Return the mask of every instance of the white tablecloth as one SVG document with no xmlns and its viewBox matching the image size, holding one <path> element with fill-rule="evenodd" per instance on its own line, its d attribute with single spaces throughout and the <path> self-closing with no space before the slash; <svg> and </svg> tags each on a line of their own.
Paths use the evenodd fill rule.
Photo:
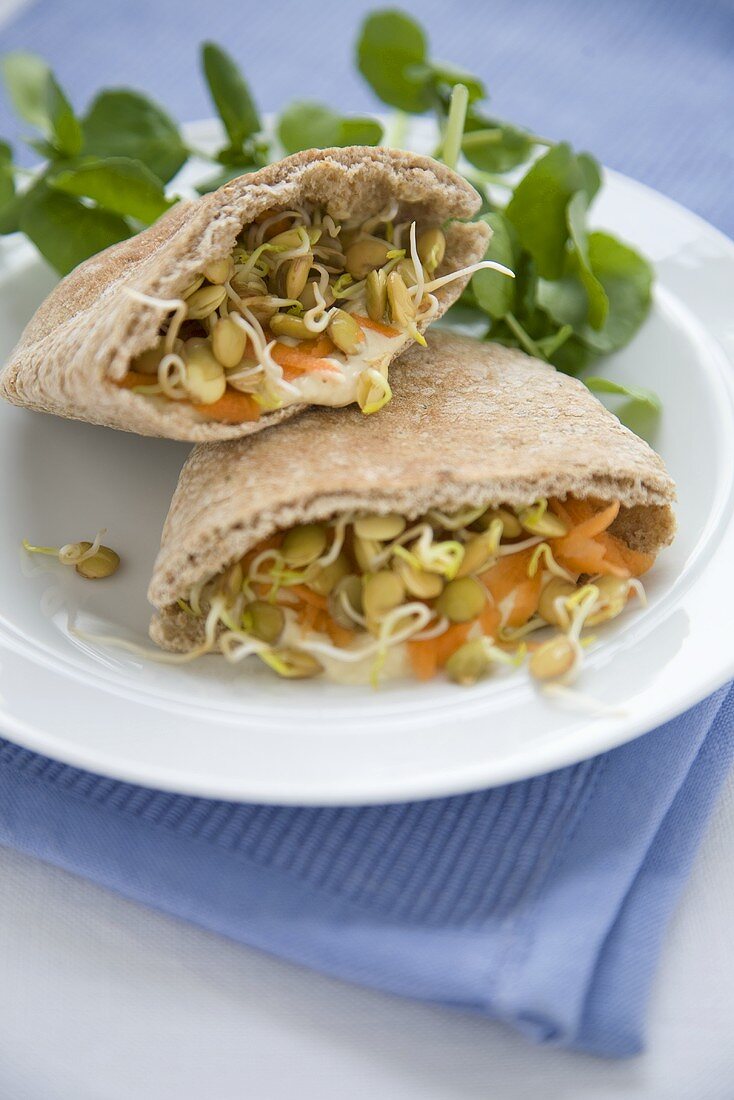
<svg viewBox="0 0 734 1100">
<path fill-rule="evenodd" d="M 0 1093 L 2 1100 L 299 1100 L 521 1100 L 532 1098 L 575 1100 L 731 1100 L 734 1096 L 734 780 L 731 776 L 670 931 L 651 1005 L 648 1052 L 634 1061 L 614 1063 L 532 1046 L 500 1026 L 352 987 L 275 960 L 129 902 L 73 876 L 13 852 L 0 850 Z"/>
</svg>

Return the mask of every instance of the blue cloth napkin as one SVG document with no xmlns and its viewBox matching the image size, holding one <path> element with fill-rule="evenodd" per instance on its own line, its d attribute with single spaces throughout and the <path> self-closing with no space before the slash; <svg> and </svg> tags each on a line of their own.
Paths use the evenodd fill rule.
<svg viewBox="0 0 734 1100">
<path fill-rule="evenodd" d="M 358 809 L 290 809 L 236 805 L 155 792 L 90 775 L 0 741 L 0 840 L 156 907 L 273 953 L 364 984 L 485 1014 L 506 1021 L 535 1039 L 611 1056 L 632 1055 L 642 1044 L 644 1009 L 664 930 L 733 751 L 734 694 L 722 690 L 687 714 L 628 746 L 562 771 L 496 790 L 425 803 Z M 435 54 L 486 76 L 497 114 L 523 122 L 537 132 L 591 149 L 606 163 L 666 191 L 732 233 L 734 229 L 731 189 L 734 112 L 722 110 L 734 91 L 734 14 L 729 3 L 696 4 L 693 0 L 523 0 L 401 0 L 429 29 Z M 174 11 L 162 0 L 34 0 L 2 32 L 1 49 L 36 49 L 52 63 L 75 103 L 81 107 L 101 85 L 134 85 L 150 91 L 181 120 L 212 114 L 202 84 L 194 79 L 197 42 L 217 35 L 243 64 L 264 109 L 277 109 L 296 96 L 325 100 L 345 110 L 374 109 L 375 104 L 351 68 L 350 45 L 370 0 L 323 0 L 317 11 L 298 0 L 253 7 L 221 29 L 197 0 L 178 0 Z M 0 103 L 0 134 L 17 138 L 21 129 Z"/>
<path fill-rule="evenodd" d="M 691 711 L 632 744 L 561 771 L 489 791 L 427 802 L 362 808 L 290 808 L 236 804 L 159 792 L 109 780 L 58 763 L 0 741 L 0 841 L 87 877 L 138 900 L 264 950 L 350 980 L 411 997 L 478 1012 L 509 1023 L 533 1039 L 609 1056 L 626 1056 L 641 1050 L 645 1005 L 663 934 L 717 791 L 734 754 L 734 689 L 723 689 Z"/>
</svg>

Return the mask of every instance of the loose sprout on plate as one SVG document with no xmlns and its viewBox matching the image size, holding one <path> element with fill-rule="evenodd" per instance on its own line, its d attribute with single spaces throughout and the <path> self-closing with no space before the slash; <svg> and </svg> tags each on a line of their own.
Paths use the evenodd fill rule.
<svg viewBox="0 0 734 1100">
<path fill-rule="evenodd" d="M 307 205 L 267 212 L 242 231 L 231 254 L 209 262 L 182 293 L 181 298 L 163 302 L 170 312 L 154 346 L 135 358 L 120 385 L 150 399 L 188 402 L 204 418 L 229 424 L 257 420 L 262 413 L 301 403 L 340 406 L 356 402 L 365 414 L 375 413 L 392 398 L 387 372 L 391 358 L 411 342 L 426 343 L 421 330 L 441 312 L 434 292 L 448 283 L 486 267 L 513 274 L 491 260 L 437 276 L 447 245 L 441 226 L 397 221 L 397 202 L 366 220 L 337 222 L 322 207 Z M 160 306 L 161 300 L 128 289 L 135 299 Z"/>
<path fill-rule="evenodd" d="M 644 601 L 644 591 L 637 577 L 649 568 L 654 557 L 631 549 L 609 531 L 621 504 L 570 499 L 537 501 L 525 508 L 472 506 L 450 514 L 434 509 L 415 519 L 396 514 L 343 514 L 324 521 L 298 525 L 272 535 L 215 576 L 194 586 L 178 604 L 181 613 L 200 621 L 200 641 L 189 653 L 161 656 L 162 661 L 185 662 L 208 652 L 220 652 L 232 663 L 254 654 L 283 678 L 305 678 L 324 674 L 336 680 L 360 681 L 410 673 L 420 680 L 428 680 L 442 670 L 456 684 L 473 684 L 498 667 L 520 665 L 527 656 L 530 675 L 538 682 L 569 684 L 579 672 L 589 638 L 582 632 L 621 613 L 632 595 Z"/>
<path fill-rule="evenodd" d="M 93 542 L 82 541 L 57 547 L 34 546 L 24 539 L 22 545 L 26 552 L 56 557 L 64 565 L 74 567 L 77 573 L 86 579 L 103 579 L 110 576 L 116 572 L 120 564 L 120 557 L 115 551 L 101 543 L 101 538 L 107 532 L 103 529 L 97 533 Z"/>
</svg>

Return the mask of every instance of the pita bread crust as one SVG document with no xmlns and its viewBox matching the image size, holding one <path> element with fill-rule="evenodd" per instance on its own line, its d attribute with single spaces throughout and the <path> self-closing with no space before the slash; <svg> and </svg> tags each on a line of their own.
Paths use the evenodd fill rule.
<svg viewBox="0 0 734 1100">
<path fill-rule="evenodd" d="M 241 228 L 265 210 L 311 201 L 323 204 L 335 218 L 370 216 L 394 198 L 400 202 L 400 216 L 433 224 L 472 216 L 479 207 L 479 195 L 463 178 L 432 159 L 407 152 L 370 147 L 305 151 L 235 180 L 199 200 L 179 202 L 153 226 L 133 238 L 113 246 L 82 264 L 59 284 L 28 324 L 0 379 L 0 394 L 13 403 L 40 411 L 144 434 L 198 442 L 231 439 L 254 433 L 304 412 L 308 405 L 291 406 L 239 426 L 208 422 L 187 405 L 148 399 L 115 385 L 125 374 L 132 358 L 153 344 L 166 312 L 135 301 L 123 292 L 128 287 L 165 299 L 176 298 L 208 261 L 228 255 Z M 439 275 L 483 259 L 489 237 L 487 224 L 453 222 L 447 229 L 447 250 Z M 437 291 L 442 314 L 456 300 L 468 280 L 464 278 Z"/>
<path fill-rule="evenodd" d="M 434 506 L 449 511 L 482 502 L 523 506 L 543 496 L 620 499 L 624 507 L 613 529 L 633 548 L 655 553 L 672 540 L 675 523 L 670 505 L 675 497 L 674 485 L 657 453 L 620 423 L 581 383 L 518 351 L 434 330 L 428 350 L 413 348 L 394 363 L 395 397 L 376 417 L 364 417 L 357 411 L 312 410 L 277 433 L 267 433 L 251 440 L 196 447 L 183 468 L 166 522 L 148 598 L 163 613 L 153 619 L 152 638 L 167 648 L 190 648 L 197 624 L 170 605 L 196 582 L 212 575 L 276 530 L 301 522 L 320 521 L 345 510 L 396 511 L 412 519 Z"/>
</svg>

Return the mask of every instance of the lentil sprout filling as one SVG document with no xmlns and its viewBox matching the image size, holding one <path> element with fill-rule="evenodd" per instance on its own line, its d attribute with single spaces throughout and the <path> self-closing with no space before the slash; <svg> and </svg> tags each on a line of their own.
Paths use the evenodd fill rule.
<svg viewBox="0 0 734 1100">
<path fill-rule="evenodd" d="M 620 614 L 632 595 L 644 602 L 645 594 L 638 577 L 652 565 L 653 556 L 633 550 L 609 531 L 621 505 L 572 498 L 540 500 L 526 508 L 471 507 L 450 515 L 434 509 L 414 521 L 397 514 L 346 514 L 326 522 L 295 526 L 264 541 L 218 575 L 194 587 L 178 604 L 183 612 L 203 621 L 205 640 L 182 660 L 217 650 L 233 663 L 253 654 L 284 678 L 304 678 L 326 673 L 330 678 L 357 682 L 410 672 L 419 680 L 428 680 L 441 671 L 458 684 L 472 684 L 499 666 L 527 663 L 531 676 L 540 683 L 572 683 L 579 671 L 589 637 L 582 632 Z M 540 641 L 534 634 L 552 627 L 552 635 Z"/>
<path fill-rule="evenodd" d="M 135 358 L 119 385 L 149 398 L 187 403 L 199 417 L 229 424 L 256 420 L 264 413 L 298 403 L 342 406 L 356 401 L 365 415 L 378 411 L 392 398 L 387 369 L 393 356 L 413 341 L 426 344 L 420 328 L 440 313 L 435 290 L 485 267 L 513 274 L 491 260 L 435 277 L 446 252 L 446 238 L 440 226 L 395 221 L 399 209 L 395 202 L 366 221 L 346 220 L 338 223 L 319 206 L 268 211 L 242 230 L 231 255 L 209 262 L 177 299 L 163 300 L 129 289 L 135 300 L 167 309 L 170 316 L 160 329 L 156 345 Z"/>
</svg>

